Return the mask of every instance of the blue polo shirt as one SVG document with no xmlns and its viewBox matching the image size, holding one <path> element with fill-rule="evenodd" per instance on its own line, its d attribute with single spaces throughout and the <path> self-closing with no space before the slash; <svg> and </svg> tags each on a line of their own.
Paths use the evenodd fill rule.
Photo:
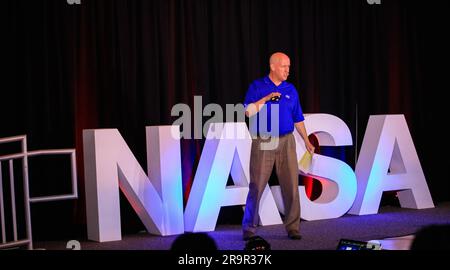
<svg viewBox="0 0 450 270">
<path fill-rule="evenodd" d="M 273 92 L 281 92 L 280 101 L 267 101 L 261 110 L 256 114 L 250 118 L 250 124 L 249 128 L 252 135 L 259 135 L 282 136 L 293 132 L 294 128 L 294 123 L 304 121 L 304 118 L 297 91 L 293 84 L 283 81 L 278 87 L 270 80 L 269 76 L 267 76 L 256 80 L 250 85 L 245 98 L 244 105 L 247 109 L 248 105 L 257 101 Z M 278 120 L 278 129 L 276 128 L 277 124 L 272 122 Z M 276 117 L 276 111 L 278 108 L 278 117 Z M 271 115 L 273 110 L 275 115 L 271 116 Z M 261 124 L 262 123 L 267 123 L 267 125 Z"/>
</svg>

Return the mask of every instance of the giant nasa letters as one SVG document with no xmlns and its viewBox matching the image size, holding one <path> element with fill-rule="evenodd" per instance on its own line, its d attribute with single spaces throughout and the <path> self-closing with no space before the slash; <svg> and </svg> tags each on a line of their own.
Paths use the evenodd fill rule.
<svg viewBox="0 0 450 270">
<path fill-rule="evenodd" d="M 88 238 L 95 241 L 112 241 L 121 239 L 121 229 L 119 195 L 119 188 L 131 204 L 148 231 L 153 234 L 162 235 L 180 234 L 186 232 L 214 231 L 221 206 L 244 205 L 248 191 L 251 138 L 245 123 L 213 123 L 209 129 L 185 210 L 183 206 L 179 126 L 160 126 L 146 127 L 147 151 L 147 173 L 143 170 L 117 129 L 83 130 Z M 377 213 L 383 191 L 397 191 L 401 207 L 420 209 L 434 207 L 433 202 L 413 142 L 403 115 L 378 115 L 370 117 L 356 166 L 355 172 L 343 161 L 318 154 L 313 156 L 310 174 L 322 183 L 322 193 L 318 199 L 311 201 L 306 195 L 304 187 L 299 186 L 302 219 L 311 220 L 337 218 L 347 213 L 361 215 Z M 352 136 L 346 124 L 339 118 L 326 114 L 305 115 L 306 129 L 317 136 L 320 145 L 337 146 L 352 146 Z M 284 211 L 279 186 L 267 186 L 262 199 L 259 212 L 261 225 L 282 224 L 280 213 Z M 297 144 L 297 157 L 301 157 L 305 151 L 303 140 L 294 132 Z M 226 184 L 230 173 L 234 182 L 232 186 Z"/>
</svg>

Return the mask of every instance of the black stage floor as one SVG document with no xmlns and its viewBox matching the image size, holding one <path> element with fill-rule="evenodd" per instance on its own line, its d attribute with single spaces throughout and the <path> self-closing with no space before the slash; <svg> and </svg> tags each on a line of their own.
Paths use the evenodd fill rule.
<svg viewBox="0 0 450 270">
<path fill-rule="evenodd" d="M 437 203 L 435 208 L 418 210 L 389 206 L 382 207 L 378 214 L 361 216 L 348 215 L 335 219 L 301 222 L 301 233 L 303 237 L 301 240 L 290 240 L 286 235 L 283 225 L 278 225 L 259 227 L 258 234 L 271 244 L 271 250 L 335 250 L 340 239 L 346 239 L 364 241 L 412 235 L 422 228 L 430 225 L 445 224 L 450 224 L 450 202 Z M 124 235 L 121 241 L 99 243 L 83 239 L 66 239 L 59 241 L 44 241 L 34 242 L 34 249 L 59 250 L 66 249 L 67 240 L 79 240 L 82 250 L 169 250 L 173 242 L 178 236 L 156 236 L 143 232 L 132 235 Z M 207 234 L 215 240 L 219 250 L 243 250 L 246 242 L 242 240 L 241 227 L 238 223 L 234 225 L 218 225 L 214 231 Z"/>
</svg>

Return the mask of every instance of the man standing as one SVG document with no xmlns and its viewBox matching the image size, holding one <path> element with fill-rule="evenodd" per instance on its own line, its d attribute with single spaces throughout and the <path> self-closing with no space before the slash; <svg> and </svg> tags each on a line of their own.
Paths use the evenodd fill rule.
<svg viewBox="0 0 450 270">
<path fill-rule="evenodd" d="M 250 163 L 250 180 L 249 189 L 243 221 L 243 237 L 246 241 L 256 234 L 256 228 L 259 223 L 259 206 L 261 197 L 270 177 L 274 164 L 276 168 L 276 172 L 281 189 L 285 211 L 284 223 L 289 239 L 302 239 L 299 232 L 300 220 L 300 208 L 298 186 L 298 169 L 295 140 L 293 135 L 294 127 L 304 140 L 307 151 L 314 153 L 314 147 L 309 141 L 304 124 L 304 119 L 296 88 L 286 81 L 289 75 L 290 61 L 289 57 L 283 53 L 277 52 L 270 57 L 270 72 L 268 76 L 255 80 L 250 86 L 246 95 L 244 104 L 246 109 L 245 113 L 250 119 L 250 131 L 253 135 Z M 274 141 L 277 145 L 269 144 Z"/>
</svg>

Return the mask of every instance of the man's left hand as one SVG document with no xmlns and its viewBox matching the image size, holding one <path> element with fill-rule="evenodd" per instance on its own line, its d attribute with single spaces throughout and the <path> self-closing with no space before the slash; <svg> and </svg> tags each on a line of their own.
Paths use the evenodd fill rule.
<svg viewBox="0 0 450 270">
<path fill-rule="evenodd" d="M 314 153 L 315 147 L 311 144 L 309 140 L 308 139 L 305 143 L 305 146 L 308 152 L 310 152 L 312 154 Z"/>
</svg>

